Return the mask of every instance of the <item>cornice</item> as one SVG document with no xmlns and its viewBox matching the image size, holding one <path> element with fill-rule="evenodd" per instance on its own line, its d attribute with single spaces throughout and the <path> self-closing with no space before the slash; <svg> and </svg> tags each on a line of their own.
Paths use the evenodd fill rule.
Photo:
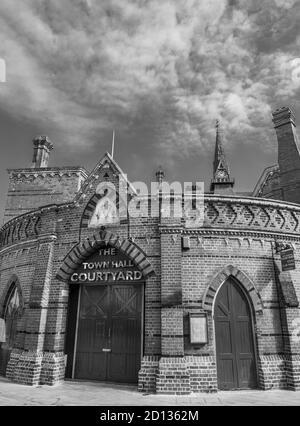
<svg viewBox="0 0 300 426">
<path fill-rule="evenodd" d="M 170 226 L 165 226 L 161 225 L 163 226 L 159 226 L 159 230 L 161 234 L 182 234 L 184 231 L 182 227 Z"/>
<path fill-rule="evenodd" d="M 11 169 L 7 169 L 8 174 L 13 178 L 19 178 L 26 177 L 24 178 L 35 177 L 46 177 L 48 176 L 53 177 L 57 176 L 60 177 L 67 176 L 71 177 L 73 175 L 80 176 L 85 179 L 88 177 L 88 173 L 83 167 L 79 166 L 73 167 L 62 167 L 40 168 L 29 168 Z"/>
<path fill-rule="evenodd" d="M 4 254 L 8 251 L 18 249 L 28 245 L 32 247 L 36 246 L 37 244 L 41 244 L 54 242 L 57 241 L 57 235 L 52 233 L 47 233 L 49 234 L 44 234 L 40 235 L 36 238 L 31 238 L 26 240 L 13 242 L 1 249 L 0 250 L 0 255 Z"/>
<path fill-rule="evenodd" d="M 292 233 L 267 232 L 256 230 L 258 231 L 254 231 L 243 229 L 231 229 L 219 228 L 221 229 L 213 228 L 203 228 L 199 229 L 183 229 L 182 232 L 183 235 L 199 236 L 208 237 L 218 236 L 227 237 L 249 237 L 261 239 L 271 239 L 273 242 L 275 239 L 300 241 L 300 235 L 296 235 Z"/>
<path fill-rule="evenodd" d="M 38 239 L 36 238 L 32 239 L 29 239 L 25 241 L 19 241 L 11 244 L 1 249 L 0 250 L 0 256 L 10 252 L 10 251 L 14 251 L 28 246 L 31 247 L 36 247 L 38 242 Z"/>
<path fill-rule="evenodd" d="M 218 202 L 218 201 L 226 203 L 231 203 L 233 204 L 238 203 L 261 206 L 266 207 L 271 207 L 283 209 L 291 209 L 300 212 L 300 204 L 294 203 L 278 200 L 274 200 L 267 198 L 254 197 L 244 196 L 234 195 L 236 196 L 230 195 L 222 195 L 222 196 L 211 194 L 205 194 L 204 198 L 206 202 L 207 201 L 213 201 Z"/>
</svg>

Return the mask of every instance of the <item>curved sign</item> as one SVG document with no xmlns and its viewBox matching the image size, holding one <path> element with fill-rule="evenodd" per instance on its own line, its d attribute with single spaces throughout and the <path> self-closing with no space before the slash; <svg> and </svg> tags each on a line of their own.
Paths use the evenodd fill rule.
<svg viewBox="0 0 300 426">
<path fill-rule="evenodd" d="M 93 283 L 97 284 L 101 283 L 120 282 L 143 281 L 143 277 L 142 273 L 133 262 L 132 260 L 115 248 L 107 246 L 98 250 L 88 259 L 81 264 L 81 265 L 71 277 L 71 283 Z"/>
</svg>

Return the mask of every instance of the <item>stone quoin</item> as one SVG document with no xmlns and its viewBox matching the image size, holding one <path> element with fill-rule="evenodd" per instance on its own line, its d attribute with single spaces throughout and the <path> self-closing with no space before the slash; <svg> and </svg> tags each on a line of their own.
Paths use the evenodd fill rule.
<svg viewBox="0 0 300 426">
<path fill-rule="evenodd" d="M 82 167 L 49 167 L 48 163 L 53 144 L 47 136 L 34 138 L 34 154 L 31 168 L 9 169 L 9 186 L 3 225 L 0 234 L 0 373 L 13 381 L 27 385 L 56 384 L 67 379 L 76 379 L 136 383 L 140 391 L 164 394 L 184 394 L 246 388 L 300 390 L 300 156 L 293 112 L 285 106 L 272 114 L 278 141 L 278 164 L 267 168 L 263 173 L 251 195 L 238 194 L 227 163 L 223 143 L 223 132 L 218 122 L 211 185 L 203 200 L 203 220 L 198 223 L 188 218 L 162 214 L 163 201 L 169 200 L 171 209 L 177 194 L 163 192 L 164 172 L 160 169 L 156 176 L 158 201 L 153 202 L 152 194 L 147 197 L 148 217 L 118 215 L 120 185 L 127 188 L 127 202 L 137 197 L 135 190 L 114 159 L 107 152 L 90 174 Z M 281 247 L 290 250 L 289 270 L 282 270 Z M 99 191 L 105 181 L 116 189 L 113 204 L 110 191 Z M 195 200 L 195 194 L 192 189 L 188 197 Z"/>
</svg>

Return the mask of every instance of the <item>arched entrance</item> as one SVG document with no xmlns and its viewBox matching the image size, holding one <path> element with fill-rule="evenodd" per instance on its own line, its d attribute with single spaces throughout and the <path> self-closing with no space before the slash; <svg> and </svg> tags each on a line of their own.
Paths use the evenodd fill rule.
<svg viewBox="0 0 300 426">
<path fill-rule="evenodd" d="M 217 364 L 218 384 L 219 389 L 227 390 L 232 389 L 248 389 L 257 387 L 257 372 L 255 354 L 255 344 L 253 331 L 252 312 L 250 303 L 243 289 L 233 277 L 229 277 L 220 288 L 215 299 L 214 310 L 215 331 Z"/>
<path fill-rule="evenodd" d="M 70 290 L 66 346 L 67 358 L 67 369 L 66 376 L 72 378 L 90 380 L 137 383 L 142 353 L 142 344 L 143 302 L 144 276 L 131 259 L 117 248 L 110 245 L 103 244 L 70 275 Z"/>
</svg>

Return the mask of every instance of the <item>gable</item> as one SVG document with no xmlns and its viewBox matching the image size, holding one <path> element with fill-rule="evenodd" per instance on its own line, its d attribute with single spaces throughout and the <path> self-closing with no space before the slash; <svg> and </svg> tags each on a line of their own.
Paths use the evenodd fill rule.
<svg viewBox="0 0 300 426">
<path fill-rule="evenodd" d="M 78 205 L 86 203 L 81 222 L 81 227 L 97 228 L 109 224 L 116 224 L 120 222 L 120 218 L 126 215 L 128 198 L 132 196 L 135 192 L 134 188 L 128 180 L 126 175 L 121 169 L 109 153 L 106 153 L 86 179 L 80 191 L 77 195 L 74 201 Z M 120 207 L 120 217 L 118 213 Z"/>
<path fill-rule="evenodd" d="M 95 167 L 90 173 L 84 182 L 82 186 L 76 196 L 73 202 L 81 204 L 83 200 L 97 192 L 98 185 L 102 182 L 109 182 L 115 185 L 118 192 L 119 190 L 119 183 L 125 186 L 124 187 L 128 188 L 128 192 L 131 194 L 135 193 L 135 189 L 127 178 L 127 176 L 122 170 L 112 157 L 106 152 L 103 158 L 99 161 Z"/>
</svg>

